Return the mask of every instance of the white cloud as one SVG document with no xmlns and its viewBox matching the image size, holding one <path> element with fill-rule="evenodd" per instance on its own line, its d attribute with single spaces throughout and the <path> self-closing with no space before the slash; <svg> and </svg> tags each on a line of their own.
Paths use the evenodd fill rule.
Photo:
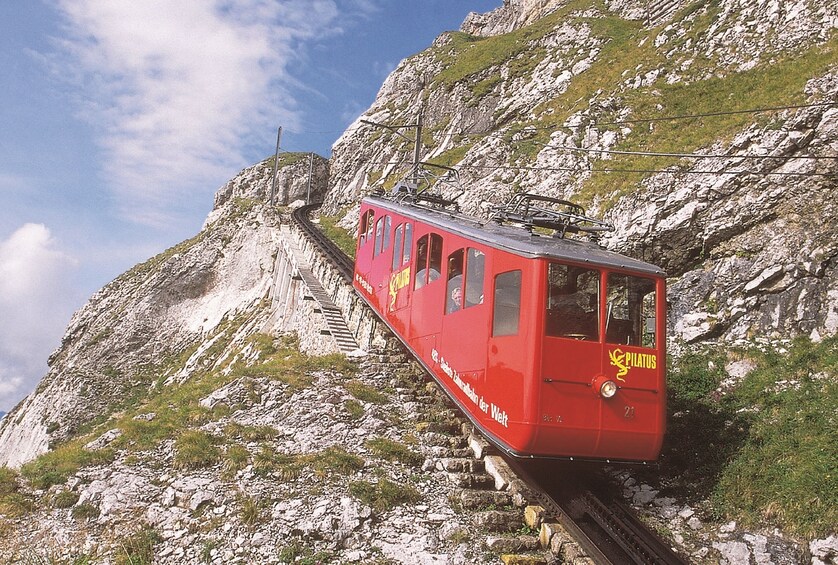
<svg viewBox="0 0 838 565">
<path fill-rule="evenodd" d="M 68 274 L 76 268 L 76 261 L 57 249 L 57 243 L 44 225 L 28 223 L 22 226 L 5 240 L 0 240 L 0 411 L 6 411 L 32 389 L 45 372 L 47 357 L 57 345 L 77 297 L 68 284 Z"/>
<path fill-rule="evenodd" d="M 166 212 L 172 204 L 196 195 L 210 183 L 218 183 L 243 163 L 243 146 L 256 138 L 268 148 L 277 123 L 293 128 L 300 122 L 299 108 L 292 96 L 294 82 L 287 69 L 305 43 L 340 32 L 346 10 L 361 11 L 375 9 L 368 0 L 347 0 L 346 9 L 333 0 L 57 0 L 67 25 L 56 70 L 78 79 L 85 116 L 96 125 L 106 161 L 102 172 L 125 218 L 153 225 L 171 221 Z"/>
</svg>

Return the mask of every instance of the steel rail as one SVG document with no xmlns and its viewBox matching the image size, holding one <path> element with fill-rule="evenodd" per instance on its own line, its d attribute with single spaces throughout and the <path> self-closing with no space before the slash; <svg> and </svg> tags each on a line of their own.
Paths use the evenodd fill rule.
<svg viewBox="0 0 838 565">
<path fill-rule="evenodd" d="M 298 226 L 335 267 L 347 283 L 351 284 L 353 279 L 354 267 L 354 261 L 345 253 L 331 240 L 322 233 L 310 220 L 309 215 L 311 211 L 320 207 L 323 203 L 315 203 L 300 207 L 291 214 L 293 220 Z"/>
</svg>

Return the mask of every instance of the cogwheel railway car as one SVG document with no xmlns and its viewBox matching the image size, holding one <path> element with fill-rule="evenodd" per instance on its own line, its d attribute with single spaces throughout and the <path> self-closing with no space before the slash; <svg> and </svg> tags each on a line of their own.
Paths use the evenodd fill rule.
<svg viewBox="0 0 838 565">
<path fill-rule="evenodd" d="M 566 233 L 602 230 L 604 223 L 585 217 L 582 208 L 562 200 L 520 194 L 496 216 L 500 223 L 480 221 L 430 203 L 372 196 L 362 201 L 353 286 L 474 423 L 495 444 L 513 456 L 572 458 L 623 461 L 647 461 L 657 459 L 665 430 L 665 274 L 656 266 L 605 250 L 592 241 L 564 237 Z M 539 226 L 557 229 L 558 234 L 546 235 Z"/>
</svg>

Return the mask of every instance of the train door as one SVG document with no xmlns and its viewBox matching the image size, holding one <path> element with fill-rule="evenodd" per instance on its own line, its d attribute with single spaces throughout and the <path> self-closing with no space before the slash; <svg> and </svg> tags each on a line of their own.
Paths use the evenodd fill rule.
<svg viewBox="0 0 838 565">
<path fill-rule="evenodd" d="M 430 232 L 422 234 L 417 233 L 414 255 L 416 271 L 413 278 L 413 284 L 411 316 L 408 336 L 414 348 L 424 359 L 429 360 L 436 345 L 436 338 L 440 331 L 444 299 L 445 282 L 441 279 L 443 239 L 439 233 Z"/>
<path fill-rule="evenodd" d="M 491 299 L 491 308 L 485 381 L 485 393 L 481 405 L 486 416 L 486 427 L 489 432 L 505 438 L 505 443 L 515 451 L 523 451 L 527 447 L 524 435 L 529 435 L 521 425 L 526 419 L 524 393 L 534 353 L 530 320 L 523 315 L 530 300 L 532 278 L 526 268 L 526 260 L 495 251 L 492 258 L 491 281 L 487 281 Z"/>
<path fill-rule="evenodd" d="M 592 393 L 592 383 L 602 372 L 601 315 L 601 297 L 602 275 L 599 269 L 549 262 L 541 275 L 545 280 L 541 302 L 544 313 L 544 343 L 542 355 L 540 407 L 538 419 L 541 426 L 539 450 L 544 453 L 557 453 L 579 456 L 593 456 L 600 440 L 600 424 L 601 398 Z"/>
<path fill-rule="evenodd" d="M 390 274 L 389 278 L 386 312 L 387 317 L 393 327 L 400 335 L 407 336 L 407 330 L 409 323 L 410 311 L 408 307 L 410 303 L 411 291 L 410 283 L 412 271 L 411 267 L 412 247 L 412 223 L 405 221 L 397 225 L 394 231 Z"/>
<path fill-rule="evenodd" d="M 486 332 L 490 311 L 485 296 L 486 253 L 474 247 L 461 247 L 447 254 L 444 276 L 446 292 L 445 308 L 442 320 L 441 336 L 437 346 L 438 354 L 435 362 L 447 369 L 446 376 L 454 382 L 448 382 L 472 414 L 483 420 L 486 414 L 480 410 L 480 396 L 484 394 L 487 347 Z"/>
<path fill-rule="evenodd" d="M 665 354 L 663 343 L 665 310 L 664 305 L 664 279 L 612 272 L 606 276 L 605 309 L 605 345 L 602 357 L 602 375 L 616 386 L 613 396 L 602 402 L 600 451 L 629 459 L 653 460 L 657 458 L 665 429 Z"/>
<path fill-rule="evenodd" d="M 356 245 L 355 270 L 354 281 L 355 287 L 362 291 L 364 295 L 371 299 L 374 293 L 372 285 L 369 281 L 372 263 L 374 244 L 374 231 L 376 215 L 374 209 L 368 208 L 362 211 L 361 218 L 359 224 L 358 235 Z"/>
<path fill-rule="evenodd" d="M 390 271 L 390 250 L 392 237 L 391 228 L 392 220 L 390 215 L 385 214 L 379 216 L 375 221 L 375 225 L 372 255 L 372 262 L 369 276 L 369 280 L 372 284 L 374 292 L 374 306 L 380 312 L 386 312 L 389 290 L 388 286 Z"/>
</svg>

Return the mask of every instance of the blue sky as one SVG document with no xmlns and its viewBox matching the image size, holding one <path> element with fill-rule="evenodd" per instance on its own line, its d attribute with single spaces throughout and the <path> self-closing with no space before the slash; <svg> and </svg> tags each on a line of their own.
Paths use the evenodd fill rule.
<svg viewBox="0 0 838 565">
<path fill-rule="evenodd" d="M 486 12 L 503 4 L 500 0 L 6 0 L 0 3 L 0 335 L 0 411 L 8 410 L 37 384 L 72 315 L 99 288 L 128 268 L 197 233 L 212 204 L 214 191 L 243 168 L 273 154 L 278 124 L 283 126 L 283 150 L 329 153 L 331 145 L 348 125 L 371 104 L 383 80 L 400 60 L 427 47 L 440 32 L 457 29 L 469 11 Z"/>
</svg>

